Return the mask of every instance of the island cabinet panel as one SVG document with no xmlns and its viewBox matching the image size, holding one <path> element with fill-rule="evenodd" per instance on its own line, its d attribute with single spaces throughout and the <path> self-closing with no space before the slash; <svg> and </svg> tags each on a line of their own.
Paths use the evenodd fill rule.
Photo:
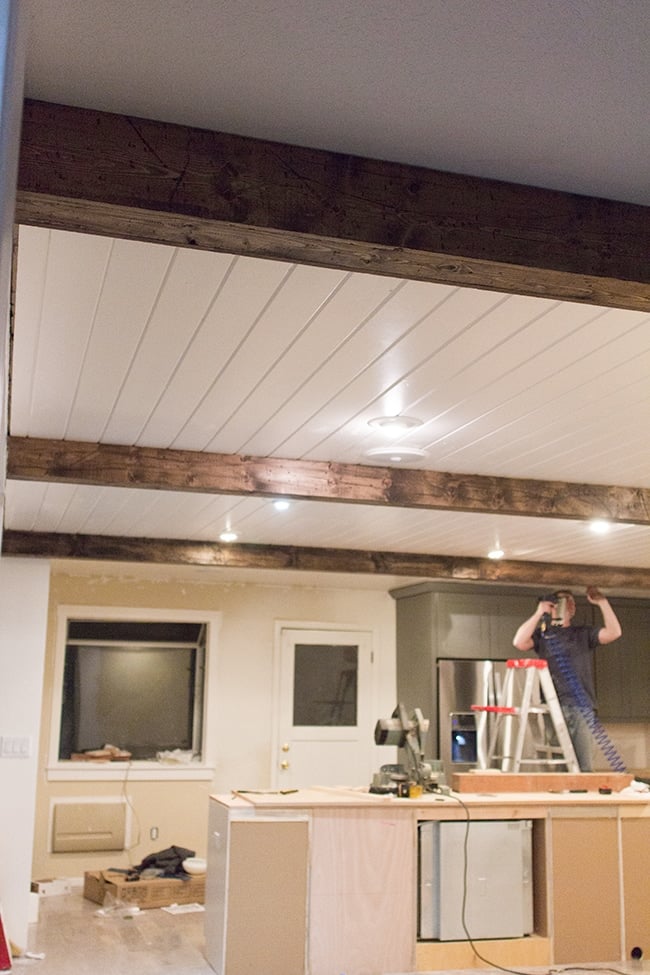
<svg viewBox="0 0 650 975">
<path fill-rule="evenodd" d="M 415 964 L 416 894 L 416 851 L 411 809 L 400 810 L 366 809 L 313 810 L 311 849 L 309 975 L 330 975 L 341 972 L 413 971 Z"/>
<path fill-rule="evenodd" d="M 557 964 L 571 964 L 589 962 L 619 961 L 621 957 L 621 897 L 619 864 L 618 823 L 615 815 L 592 817 L 584 814 L 580 817 L 553 815 L 551 819 L 552 859 L 553 962 Z"/>
<path fill-rule="evenodd" d="M 309 835 L 308 819 L 253 817 L 238 810 L 230 818 L 219 805 L 211 803 L 206 896 L 206 957 L 217 975 L 251 975 L 258 972 L 267 975 L 304 975 L 306 962 Z"/>
<path fill-rule="evenodd" d="M 226 971 L 232 975 L 248 975 L 252 972 L 263 972 L 267 975 L 301 975 L 304 971 L 307 920 L 308 822 L 243 820 L 233 822 L 231 828 L 229 903 L 230 928 L 226 954 Z"/>
<path fill-rule="evenodd" d="M 650 951 L 650 815 L 643 818 L 621 818 L 622 865 L 625 910 L 623 930 L 624 934 L 624 957 L 629 960 L 633 947 L 641 948 L 645 959 Z"/>
<path fill-rule="evenodd" d="M 383 975 L 388 972 L 427 972 L 485 967 L 479 956 L 506 969 L 604 964 L 619 968 L 636 946 L 647 956 L 650 943 L 650 796 L 627 789 L 603 793 L 585 788 L 574 795 L 568 790 L 497 793 L 495 776 L 491 790 L 405 799 L 372 795 L 363 790 L 321 787 L 287 793 L 260 793 L 211 797 L 205 913 L 206 956 L 216 975 Z M 522 937 L 466 941 L 418 940 L 418 824 L 428 821 L 533 820 L 533 934 Z"/>
</svg>

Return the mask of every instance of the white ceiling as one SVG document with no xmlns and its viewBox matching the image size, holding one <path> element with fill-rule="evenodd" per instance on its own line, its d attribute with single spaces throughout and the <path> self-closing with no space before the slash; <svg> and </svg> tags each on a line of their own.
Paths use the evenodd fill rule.
<svg viewBox="0 0 650 975">
<path fill-rule="evenodd" d="M 650 319 L 641 313 L 470 290 L 22 227 L 19 243 L 11 415 L 11 434 L 372 464 L 365 452 L 385 441 L 366 422 L 379 414 L 406 413 L 425 421 L 402 442 L 426 449 L 426 457 L 407 466 L 470 473 L 650 487 Z M 647 0 L 559 2 L 336 0 L 235 0 L 37 0 L 31 6 L 26 79 L 27 96 L 642 203 L 650 203 L 650 127 L 645 123 L 650 76 Z M 482 556 L 498 542 L 512 559 L 650 567 L 649 530 L 620 524 L 607 536 L 594 536 L 582 523 L 301 502 L 280 514 L 265 500 L 8 482 L 5 526 L 14 529 L 214 540 L 228 522 L 249 542 Z"/>
<path fill-rule="evenodd" d="M 11 435 L 353 463 L 376 463 L 366 452 L 380 446 L 423 448 L 426 457 L 408 461 L 408 466 L 467 473 L 650 487 L 650 317 L 641 313 L 360 274 L 25 227 L 19 234 L 11 413 Z M 281 514 L 265 499 L 9 481 L 6 499 L 6 527 L 23 530 L 215 540 L 224 528 L 233 527 L 242 541 L 484 557 L 499 542 L 509 558 L 646 567 L 650 558 L 649 530 L 629 525 L 615 525 L 608 536 L 595 536 L 580 522 L 299 502 Z M 388 413 L 418 417 L 423 424 L 395 440 L 370 427 L 367 421 Z"/>
<path fill-rule="evenodd" d="M 25 93 L 30 97 L 204 127 L 217 130 L 650 205 L 650 133 L 647 98 L 650 87 L 650 21 L 646 0 L 323 0 L 32 0 Z"/>
</svg>

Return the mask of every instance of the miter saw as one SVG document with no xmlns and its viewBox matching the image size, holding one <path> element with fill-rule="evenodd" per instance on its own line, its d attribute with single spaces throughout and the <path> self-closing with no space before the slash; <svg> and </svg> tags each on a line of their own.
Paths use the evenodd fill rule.
<svg viewBox="0 0 650 975">
<path fill-rule="evenodd" d="M 401 796 L 408 796 L 412 786 L 420 787 L 421 791 L 437 791 L 440 770 L 434 770 L 431 764 L 424 759 L 424 746 L 429 727 L 429 720 L 424 718 L 420 709 L 416 707 L 410 717 L 405 705 L 399 703 L 390 718 L 377 720 L 374 735 L 375 744 L 396 746 L 405 750 L 406 764 L 383 765 L 379 772 L 374 774 L 370 792 L 377 793 L 394 793 Z"/>
</svg>

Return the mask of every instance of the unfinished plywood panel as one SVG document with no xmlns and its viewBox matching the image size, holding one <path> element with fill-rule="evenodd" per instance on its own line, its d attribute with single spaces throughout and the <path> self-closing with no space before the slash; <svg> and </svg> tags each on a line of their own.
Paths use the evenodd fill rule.
<svg viewBox="0 0 650 975">
<path fill-rule="evenodd" d="M 310 926 L 309 975 L 330 975 L 341 972 L 351 975 L 374 972 L 413 971 L 415 963 L 415 951 L 417 875 L 413 817 L 410 809 L 314 809 L 312 831 L 312 870 L 310 884 Z"/>
<path fill-rule="evenodd" d="M 648 842 L 650 829 L 650 818 L 622 818 L 621 825 L 624 900 L 624 945 L 625 957 L 629 959 L 632 948 L 641 947 L 645 958 L 650 954 L 650 881 L 650 843 Z"/>
<path fill-rule="evenodd" d="M 499 793 L 562 792 L 572 790 L 583 790 L 596 792 L 602 787 L 609 788 L 616 793 L 629 786 L 634 777 L 631 773 L 598 772 L 590 773 L 549 772 L 507 773 L 497 771 L 476 771 L 464 773 L 452 773 L 452 788 L 457 793 Z"/>
<path fill-rule="evenodd" d="M 95 852 L 121 850 L 125 848 L 127 805 L 125 801 L 106 800 L 108 801 L 59 801 L 54 804 L 52 814 L 52 852 Z"/>
<path fill-rule="evenodd" d="M 308 821 L 257 819 L 232 821 L 231 826 L 227 900 L 227 939 L 224 975 L 304 975 L 307 929 Z"/>
<path fill-rule="evenodd" d="M 548 967 L 551 963 L 550 939 L 534 935 L 521 938 L 480 940 L 472 943 L 468 941 L 448 942 L 419 942 L 416 947 L 416 964 L 415 968 L 416 972 L 455 970 L 478 968 L 485 968 L 485 961 L 476 954 L 477 950 L 495 966 L 541 966 Z"/>
<path fill-rule="evenodd" d="M 612 816 L 571 818 L 552 817 L 552 856 L 553 962 L 559 964 L 621 960 L 620 931 L 621 921 L 618 844 L 618 825 L 616 817 Z"/>
</svg>

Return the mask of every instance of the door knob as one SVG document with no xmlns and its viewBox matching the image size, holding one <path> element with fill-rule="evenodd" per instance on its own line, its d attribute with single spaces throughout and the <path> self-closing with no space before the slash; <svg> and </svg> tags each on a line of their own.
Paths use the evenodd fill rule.
<svg viewBox="0 0 650 975">
<path fill-rule="evenodd" d="M 281 750 L 284 752 L 289 752 L 290 748 L 290 747 L 289 743 L 285 742 L 281 747 Z"/>
<path fill-rule="evenodd" d="M 285 770 L 289 769 L 290 765 L 289 761 L 285 759 L 285 760 L 282 761 L 280 765 L 281 769 Z"/>
</svg>

